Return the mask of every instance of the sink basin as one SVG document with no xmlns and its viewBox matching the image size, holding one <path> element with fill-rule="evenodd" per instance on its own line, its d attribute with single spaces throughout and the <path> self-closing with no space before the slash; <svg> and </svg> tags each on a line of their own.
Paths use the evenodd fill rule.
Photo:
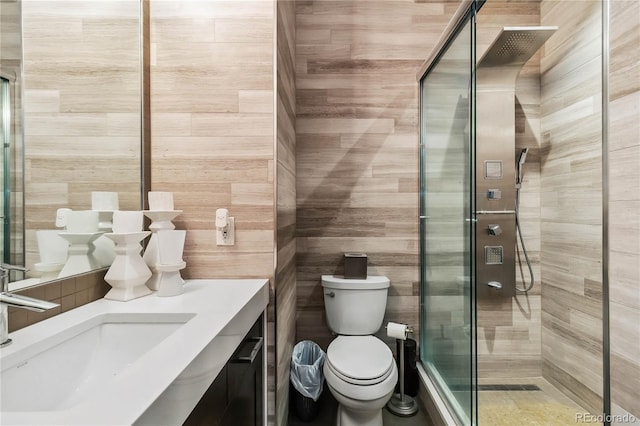
<svg viewBox="0 0 640 426">
<path fill-rule="evenodd" d="M 145 354 L 193 318 L 194 314 L 182 313 L 164 313 L 145 314 L 107 313 L 93 317 L 66 330 L 59 332 L 2 359 L 0 383 L 0 405 L 2 412 L 21 411 L 49 411 L 64 410 L 72 407 L 109 381 L 117 380 L 118 376 Z"/>
</svg>

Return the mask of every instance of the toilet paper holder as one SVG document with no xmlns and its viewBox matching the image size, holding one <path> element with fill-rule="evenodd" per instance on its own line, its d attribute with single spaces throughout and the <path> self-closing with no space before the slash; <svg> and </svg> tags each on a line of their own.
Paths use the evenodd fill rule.
<svg viewBox="0 0 640 426">
<path fill-rule="evenodd" d="M 414 333 L 414 331 L 413 327 L 410 326 L 405 324 L 401 324 L 406 326 L 404 335 L 405 333 L 404 339 L 400 339 L 402 340 L 406 340 L 407 336 Z M 389 322 L 386 326 L 385 324 L 385 331 L 388 331 L 388 328 L 390 323 Z M 397 324 L 395 323 L 391 323 L 395 325 Z M 331 297 L 333 297 L 332 295 Z"/>
<path fill-rule="evenodd" d="M 404 382 L 404 342 L 400 342 L 400 353 L 398 354 L 399 372 L 399 394 L 394 394 L 387 404 L 387 407 L 390 412 L 398 416 L 407 417 L 415 415 L 418 410 L 418 405 L 415 399 L 408 395 L 405 395 Z M 385 327 L 388 336 L 395 337 L 399 340 L 405 341 L 409 334 L 413 334 L 414 330 L 410 325 L 390 322 Z"/>
</svg>

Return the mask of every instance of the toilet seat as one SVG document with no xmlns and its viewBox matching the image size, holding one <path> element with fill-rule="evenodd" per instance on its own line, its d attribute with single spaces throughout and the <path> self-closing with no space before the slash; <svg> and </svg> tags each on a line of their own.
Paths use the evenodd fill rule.
<svg viewBox="0 0 640 426">
<path fill-rule="evenodd" d="M 338 336 L 328 347 L 323 370 L 327 384 L 336 397 L 336 392 L 357 404 L 369 401 L 376 401 L 382 398 L 388 400 L 395 387 L 398 377 L 398 371 L 391 351 L 385 343 L 373 336 Z"/>
<path fill-rule="evenodd" d="M 391 375 L 395 367 L 393 356 L 388 346 L 379 339 L 373 336 L 338 336 L 329 346 L 325 363 L 328 369 L 338 377 L 348 383 L 363 386 L 374 385 L 383 381 Z"/>
</svg>

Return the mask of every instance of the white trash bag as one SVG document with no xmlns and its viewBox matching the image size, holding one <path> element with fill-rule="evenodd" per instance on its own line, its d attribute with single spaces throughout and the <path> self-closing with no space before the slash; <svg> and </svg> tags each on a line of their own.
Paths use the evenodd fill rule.
<svg viewBox="0 0 640 426">
<path fill-rule="evenodd" d="M 322 392 L 324 379 L 323 372 L 323 366 L 326 355 L 319 345 L 307 339 L 296 344 L 293 349 L 290 373 L 290 380 L 297 391 L 302 395 L 317 401 Z"/>
</svg>

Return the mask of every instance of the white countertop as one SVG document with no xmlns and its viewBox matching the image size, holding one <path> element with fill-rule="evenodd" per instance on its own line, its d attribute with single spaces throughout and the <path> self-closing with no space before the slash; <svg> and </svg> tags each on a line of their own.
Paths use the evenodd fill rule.
<svg viewBox="0 0 640 426">
<path fill-rule="evenodd" d="M 137 360 L 123 372 L 74 406 L 62 411 L 20 412 L 0 412 L 0 424 L 61 425 L 128 425 L 136 422 L 145 423 L 139 420 L 161 395 L 205 349 L 217 351 L 225 363 L 244 336 L 268 304 L 268 279 L 248 280 L 186 280 L 184 294 L 173 297 L 158 297 L 154 294 L 127 302 L 122 302 L 102 299 L 64 313 L 10 334 L 13 343 L 0 351 L 3 360 L 10 360 L 11 356 L 30 347 L 36 347 L 47 338 L 85 322 L 90 318 L 106 314 L 160 314 L 183 313 L 195 315 L 191 319 Z"/>
</svg>

